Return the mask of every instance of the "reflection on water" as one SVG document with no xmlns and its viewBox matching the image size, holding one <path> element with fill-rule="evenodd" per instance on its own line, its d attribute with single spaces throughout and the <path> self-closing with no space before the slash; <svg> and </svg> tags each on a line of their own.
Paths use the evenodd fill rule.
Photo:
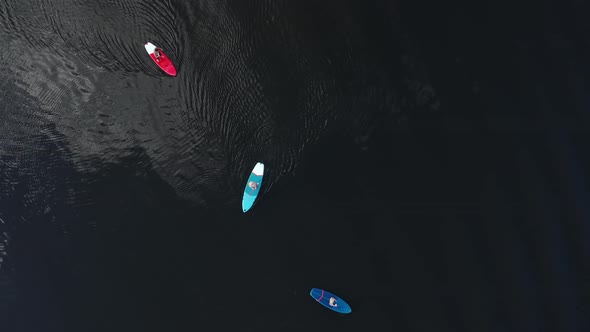
<svg viewBox="0 0 590 332">
<path fill-rule="evenodd" d="M 366 38 L 350 20 L 352 14 L 346 10 L 329 13 L 336 22 L 326 20 L 327 8 L 315 8 L 305 4 L 286 4 L 266 3 L 252 7 L 214 2 L 188 3 L 157 1 L 116 1 L 98 4 L 74 1 L 37 1 L 33 4 L 10 0 L 2 4 L 2 33 L 6 51 L 4 60 L 18 58 L 17 62 L 3 60 L 4 92 L 9 103 L 4 126 L 20 132 L 4 132 L 0 148 L 4 149 L 19 137 L 27 141 L 22 158 L 31 158 L 30 152 L 47 140 L 59 140 L 75 168 L 81 172 L 93 172 L 104 163 L 118 162 L 137 148 L 145 150 L 155 171 L 182 196 L 200 204 L 206 204 L 204 192 L 214 192 L 225 200 L 232 200 L 252 162 L 261 159 L 271 166 L 264 191 L 268 191 L 281 176 L 294 170 L 303 148 L 332 127 L 359 134 L 370 129 L 373 116 L 397 111 L 395 104 L 401 84 L 406 84 L 409 91 L 417 90 L 417 81 L 396 72 L 383 72 L 383 66 L 363 50 Z M 164 77 L 149 60 L 142 46 L 149 39 L 166 50 L 179 69 L 178 78 Z M 386 68 L 393 68 L 388 59 Z"/>
</svg>

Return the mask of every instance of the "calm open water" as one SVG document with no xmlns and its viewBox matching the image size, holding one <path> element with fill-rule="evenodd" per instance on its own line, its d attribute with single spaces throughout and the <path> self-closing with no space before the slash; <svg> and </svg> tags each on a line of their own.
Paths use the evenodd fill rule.
<svg viewBox="0 0 590 332">
<path fill-rule="evenodd" d="M 419 1 L 158 1 L 4 0 L 0 1 L 0 319 L 0 331 L 561 331 L 590 331 L 590 157 L 590 104 L 587 5 L 575 2 L 556 5 Z M 257 161 L 263 161 L 267 169 L 258 203 L 245 215 L 239 204 L 247 176 Z M 308 294 L 313 286 L 341 295 L 352 307 L 353 313 L 343 317 L 320 306 Z M 148 40 L 163 48 L 178 68 L 178 77 L 166 77 L 148 57 L 143 46 Z"/>
</svg>

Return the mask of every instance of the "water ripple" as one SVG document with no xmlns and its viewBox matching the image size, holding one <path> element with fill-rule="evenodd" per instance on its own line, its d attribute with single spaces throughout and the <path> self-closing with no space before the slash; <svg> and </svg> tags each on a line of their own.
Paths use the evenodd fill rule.
<svg viewBox="0 0 590 332">
<path fill-rule="evenodd" d="M 180 196 L 204 205 L 208 196 L 232 205 L 238 200 L 244 179 L 256 161 L 264 161 L 269 167 L 263 191 L 268 192 L 281 177 L 294 171 L 307 146 L 316 142 L 327 132 L 336 128 L 353 134 L 373 125 L 375 115 L 392 111 L 396 87 L 373 59 L 364 53 L 364 37 L 351 18 L 351 9 L 346 7 L 331 12 L 330 4 L 295 3 L 266 1 L 249 4 L 203 0 L 195 2 L 131 0 L 89 2 L 80 0 L 37 0 L 24 3 L 19 0 L 7 0 L 0 3 L 0 35 L 7 51 L 2 56 L 2 69 L 10 79 L 3 83 L 2 95 L 13 101 L 2 125 L 0 152 L 16 146 L 24 155 L 40 128 L 52 127 L 52 139 L 61 140 L 71 153 L 67 156 L 81 172 L 92 172 L 107 164 L 132 160 L 138 149 L 145 152 L 152 167 Z M 177 78 L 166 77 L 150 60 L 142 46 L 148 40 L 165 49 L 179 70 Z M 19 58 L 8 68 L 4 59 Z"/>
</svg>

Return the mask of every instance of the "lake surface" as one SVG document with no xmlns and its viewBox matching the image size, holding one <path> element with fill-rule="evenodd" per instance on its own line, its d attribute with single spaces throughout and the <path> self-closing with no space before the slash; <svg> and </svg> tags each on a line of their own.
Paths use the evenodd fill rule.
<svg viewBox="0 0 590 332">
<path fill-rule="evenodd" d="M 0 262 L 0 326 L 2 331 L 327 331 L 584 331 L 590 329 L 590 200 L 588 176 L 590 131 L 589 50 L 584 4 L 573 2 L 558 6 L 378 1 L 254 1 L 249 3 L 216 1 L 155 1 L 3 0 L 0 4 Z M 246 215 L 240 209 L 246 178 L 257 161 L 265 163 L 265 177 L 257 203 Z M 339 315 L 320 306 L 308 293 L 314 286 L 335 293 L 353 307 L 351 315 Z M 177 77 L 165 76 L 149 58 L 143 46 L 148 40 L 162 48 L 178 68 Z"/>
</svg>

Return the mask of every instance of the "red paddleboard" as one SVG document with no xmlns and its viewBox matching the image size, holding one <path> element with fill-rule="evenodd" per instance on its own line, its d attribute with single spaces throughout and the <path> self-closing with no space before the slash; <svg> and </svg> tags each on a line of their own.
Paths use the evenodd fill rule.
<svg viewBox="0 0 590 332">
<path fill-rule="evenodd" d="M 172 76 L 176 76 L 176 70 L 174 66 L 168 57 L 164 54 L 162 50 L 148 41 L 145 45 L 145 48 L 149 55 L 152 60 L 166 73 Z M 157 59 L 155 52 L 158 48 L 160 55 Z"/>
</svg>

